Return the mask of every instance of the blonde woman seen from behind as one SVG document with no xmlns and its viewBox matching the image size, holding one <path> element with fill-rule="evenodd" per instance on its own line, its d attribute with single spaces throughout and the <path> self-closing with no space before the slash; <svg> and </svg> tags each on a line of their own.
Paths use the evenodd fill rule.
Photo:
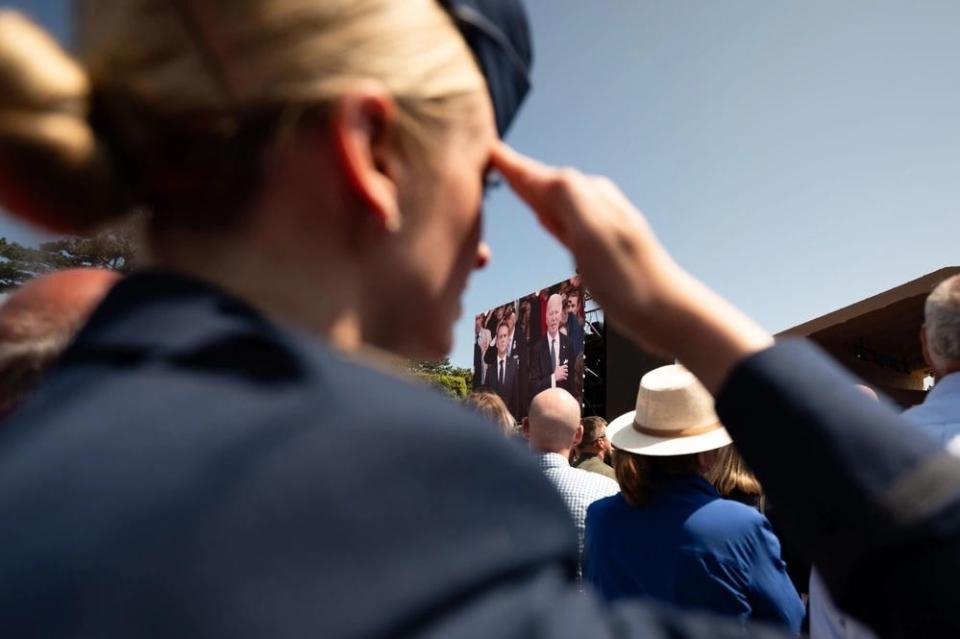
<svg viewBox="0 0 960 639">
<path fill-rule="evenodd" d="M 719 450 L 716 464 L 708 474 L 707 478 L 714 486 L 719 494 L 727 499 L 735 500 L 758 509 L 763 513 L 763 495 L 762 488 L 755 476 L 732 444 Z"/>
</svg>

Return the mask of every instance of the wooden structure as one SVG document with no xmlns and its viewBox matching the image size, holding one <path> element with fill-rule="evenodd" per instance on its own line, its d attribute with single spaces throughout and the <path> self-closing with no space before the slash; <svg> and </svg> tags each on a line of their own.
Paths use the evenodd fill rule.
<svg viewBox="0 0 960 639">
<path fill-rule="evenodd" d="M 873 296 L 781 332 L 778 336 L 801 336 L 816 342 L 854 373 L 903 406 L 919 403 L 924 397 L 924 379 L 930 372 L 924 360 L 919 340 L 919 332 L 923 323 L 925 299 L 936 285 L 948 277 L 960 272 L 960 266 L 942 268 Z"/>
</svg>

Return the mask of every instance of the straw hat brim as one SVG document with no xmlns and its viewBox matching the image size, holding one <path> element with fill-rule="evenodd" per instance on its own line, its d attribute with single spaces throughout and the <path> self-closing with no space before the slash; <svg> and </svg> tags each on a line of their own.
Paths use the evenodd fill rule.
<svg viewBox="0 0 960 639">
<path fill-rule="evenodd" d="M 674 456 L 698 453 L 721 448 L 732 443 L 732 439 L 724 427 L 697 435 L 678 437 L 660 437 L 648 435 L 635 430 L 633 426 L 636 411 L 631 411 L 611 421 L 607 428 L 607 435 L 611 443 L 615 448 L 636 454 L 652 456 Z"/>
</svg>

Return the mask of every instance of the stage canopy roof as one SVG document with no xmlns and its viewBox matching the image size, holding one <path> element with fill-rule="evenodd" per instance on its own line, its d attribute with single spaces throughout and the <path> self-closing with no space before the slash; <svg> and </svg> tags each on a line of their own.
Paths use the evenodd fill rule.
<svg viewBox="0 0 960 639">
<path fill-rule="evenodd" d="M 873 296 L 781 332 L 778 336 L 803 336 L 815 341 L 852 370 L 903 404 L 910 404 L 922 399 L 923 379 L 928 372 L 919 342 L 919 330 L 923 322 L 923 310 L 925 298 L 937 284 L 946 278 L 960 272 L 960 266 L 942 268 Z"/>
</svg>

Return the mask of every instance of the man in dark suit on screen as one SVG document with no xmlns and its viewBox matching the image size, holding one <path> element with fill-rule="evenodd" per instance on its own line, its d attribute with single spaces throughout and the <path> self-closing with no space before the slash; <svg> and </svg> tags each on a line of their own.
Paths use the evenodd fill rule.
<svg viewBox="0 0 960 639">
<path fill-rule="evenodd" d="M 519 387 L 518 360 L 509 355 L 510 339 L 510 325 L 506 322 L 501 322 L 497 330 L 495 358 L 489 368 L 487 376 L 487 385 L 500 396 L 516 420 L 519 413 Z"/>
<path fill-rule="evenodd" d="M 519 413 L 514 413 L 515 418 L 519 421 L 526 416 L 526 409 L 529 402 L 529 342 L 517 322 L 518 318 L 514 305 L 510 304 L 504 312 L 504 321 L 510 329 L 507 354 L 517 365 L 519 397 L 518 405 Z"/>
<path fill-rule="evenodd" d="M 560 325 L 563 318 L 562 297 L 557 293 L 548 298 L 546 312 L 546 334 L 533 345 L 530 355 L 530 380 L 531 394 L 535 395 L 548 388 L 555 387 L 563 388 L 574 395 L 574 387 L 571 377 L 572 367 L 570 342 L 567 336 L 559 332 Z"/>
</svg>

